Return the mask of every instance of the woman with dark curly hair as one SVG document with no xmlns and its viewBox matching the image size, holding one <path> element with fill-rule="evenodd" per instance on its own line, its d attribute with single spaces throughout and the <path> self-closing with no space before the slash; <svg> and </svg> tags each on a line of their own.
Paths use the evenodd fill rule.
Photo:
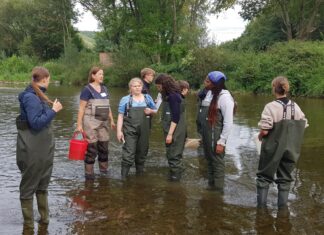
<svg viewBox="0 0 324 235">
<path fill-rule="evenodd" d="M 172 181 L 180 181 L 183 169 L 182 160 L 181 162 L 185 141 L 186 135 L 185 110 L 183 99 L 180 93 L 180 89 L 178 83 L 169 75 L 165 74 L 161 74 L 156 78 L 155 82 L 157 89 L 161 92 L 163 101 L 162 104 L 162 125 L 165 138 L 166 148 L 166 155 L 170 169 L 169 180 Z"/>
</svg>

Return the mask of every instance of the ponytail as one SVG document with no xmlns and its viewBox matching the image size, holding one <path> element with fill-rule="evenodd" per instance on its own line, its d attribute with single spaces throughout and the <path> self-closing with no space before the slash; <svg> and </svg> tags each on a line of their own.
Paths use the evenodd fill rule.
<svg viewBox="0 0 324 235">
<path fill-rule="evenodd" d="M 37 84 L 39 82 L 43 79 L 47 78 L 50 76 L 49 72 L 46 68 L 42 67 L 34 67 L 32 71 L 32 80 L 31 85 L 34 90 L 36 93 L 36 94 L 41 100 L 46 102 L 50 104 L 53 104 L 53 100 L 52 102 L 41 90 Z"/>
</svg>

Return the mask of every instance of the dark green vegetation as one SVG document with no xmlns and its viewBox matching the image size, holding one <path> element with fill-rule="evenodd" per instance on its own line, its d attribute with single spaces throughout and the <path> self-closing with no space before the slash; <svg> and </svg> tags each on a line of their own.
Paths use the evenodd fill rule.
<svg viewBox="0 0 324 235">
<path fill-rule="evenodd" d="M 229 87 L 233 90 L 261 93 L 269 92 L 271 79 L 278 75 L 285 75 L 292 81 L 292 95 L 324 96 L 324 0 L 287 0 L 283 1 L 271 0 L 224 0 L 220 1 L 206 0 L 164 0 L 158 1 L 144 0 L 140 1 L 94 0 L 62 0 L 58 1 L 32 0 L 28 1 L 18 0 L 0 2 L 0 34 L 6 36 L 0 38 L 0 80 L 28 80 L 30 71 L 33 66 L 39 64 L 46 66 L 52 74 L 52 78 L 67 84 L 86 84 L 87 72 L 91 66 L 98 63 L 98 52 L 111 52 L 114 65 L 105 69 L 106 79 L 111 86 L 121 86 L 126 84 L 130 78 L 138 76 L 141 68 L 150 66 L 158 72 L 170 73 L 177 79 L 187 79 L 192 86 L 198 88 L 209 70 L 223 70 L 230 79 Z M 208 39 L 206 31 L 206 15 L 216 14 L 234 5 L 239 3 L 242 8 L 240 15 L 250 23 L 240 38 L 217 46 Z M 84 7 L 92 12 L 102 25 L 102 31 L 97 33 L 91 32 L 76 32 L 70 24 L 79 14 L 73 10 L 76 2 L 80 2 Z"/>
</svg>

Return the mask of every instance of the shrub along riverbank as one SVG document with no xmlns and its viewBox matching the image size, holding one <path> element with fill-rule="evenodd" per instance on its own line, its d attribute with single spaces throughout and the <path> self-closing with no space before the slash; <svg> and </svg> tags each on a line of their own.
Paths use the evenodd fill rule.
<svg viewBox="0 0 324 235">
<path fill-rule="evenodd" d="M 166 65 L 156 64 L 151 65 L 145 56 L 135 51 L 121 51 L 113 57 L 114 65 L 113 67 L 105 69 L 105 78 L 109 86 L 125 86 L 132 77 L 139 76 L 139 72 L 141 68 L 149 66 L 159 72 L 170 73 L 177 79 L 184 79 L 189 81 L 192 87 L 198 88 L 209 71 L 216 70 L 221 70 L 229 77 L 229 87 L 234 91 L 261 93 L 267 93 L 271 90 L 270 82 L 275 76 L 282 75 L 287 76 L 291 83 L 291 95 L 300 96 L 324 97 L 324 42 L 302 42 L 292 41 L 288 43 L 279 43 L 275 44 L 266 51 L 262 52 L 244 51 L 235 50 L 230 43 L 219 46 L 212 46 L 204 48 L 194 49 L 184 58 L 178 63 Z M 92 65 L 98 64 L 98 58 L 97 54 L 88 52 L 78 52 L 71 47 L 60 59 L 41 63 L 32 58 L 15 56 L 0 60 L 0 81 L 26 81 L 30 80 L 30 71 L 36 65 L 42 65 L 49 69 L 53 79 L 63 84 L 81 85 L 87 83 L 87 76 L 89 69 Z"/>
</svg>

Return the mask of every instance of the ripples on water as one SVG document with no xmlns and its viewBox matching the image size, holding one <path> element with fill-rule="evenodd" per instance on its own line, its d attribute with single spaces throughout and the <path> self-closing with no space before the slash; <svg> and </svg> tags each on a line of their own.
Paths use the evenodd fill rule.
<svg viewBox="0 0 324 235">
<path fill-rule="evenodd" d="M 99 176 L 97 162 L 95 166 L 96 180 L 92 183 L 84 183 L 84 164 L 79 161 L 71 161 L 67 160 L 68 143 L 74 129 L 77 116 L 79 88 L 52 87 L 50 91 L 50 97 L 58 97 L 64 106 L 64 110 L 58 114 L 53 124 L 56 140 L 56 145 L 53 174 L 49 190 L 49 198 L 51 222 L 48 230 L 50 234 L 253 234 L 275 233 L 294 234 L 319 234 L 324 231 L 322 223 L 324 218 L 323 211 L 323 143 L 315 140 L 323 140 L 323 135 L 319 134 L 316 128 L 310 129 L 311 135 L 306 133 L 302 156 L 295 174 L 296 180 L 289 196 L 291 213 L 290 221 L 280 221 L 276 220 L 276 186 L 271 187 L 268 200 L 269 212 L 267 219 L 261 220 L 256 213 L 255 177 L 258 161 L 253 137 L 258 131 L 256 125 L 263 106 L 272 98 L 264 97 L 240 96 L 236 97 L 239 101 L 239 111 L 235 118 L 235 124 L 228 142 L 226 160 L 225 194 L 221 196 L 206 190 L 206 163 L 201 150 L 186 149 L 184 153 L 185 171 L 181 183 L 170 183 L 166 179 L 168 169 L 161 130 L 158 117 L 154 117 L 149 154 L 146 164 L 146 175 L 141 177 L 135 176 L 135 170 L 131 168 L 131 178 L 125 183 L 120 181 L 121 144 L 116 141 L 115 134 L 111 135 L 108 176 Z M 23 89 L 0 88 L 0 151 L 2 159 L 0 177 L 0 225 L 5 234 L 21 234 L 22 220 L 19 202 L 19 186 L 20 176 L 15 160 L 16 129 L 14 123 L 18 110 L 17 94 Z M 195 130 L 195 98 L 192 96 L 187 99 L 187 108 L 188 132 L 190 137 L 197 138 Z M 319 118 L 313 112 L 324 105 L 324 101 L 316 101 L 316 108 L 304 100 L 306 114 L 310 113 L 310 122 Z M 112 92 L 112 105 L 116 120 L 117 103 L 125 92 L 115 88 Z M 313 155 L 318 156 L 315 164 Z M 319 116 L 324 117 L 323 110 Z"/>
</svg>

